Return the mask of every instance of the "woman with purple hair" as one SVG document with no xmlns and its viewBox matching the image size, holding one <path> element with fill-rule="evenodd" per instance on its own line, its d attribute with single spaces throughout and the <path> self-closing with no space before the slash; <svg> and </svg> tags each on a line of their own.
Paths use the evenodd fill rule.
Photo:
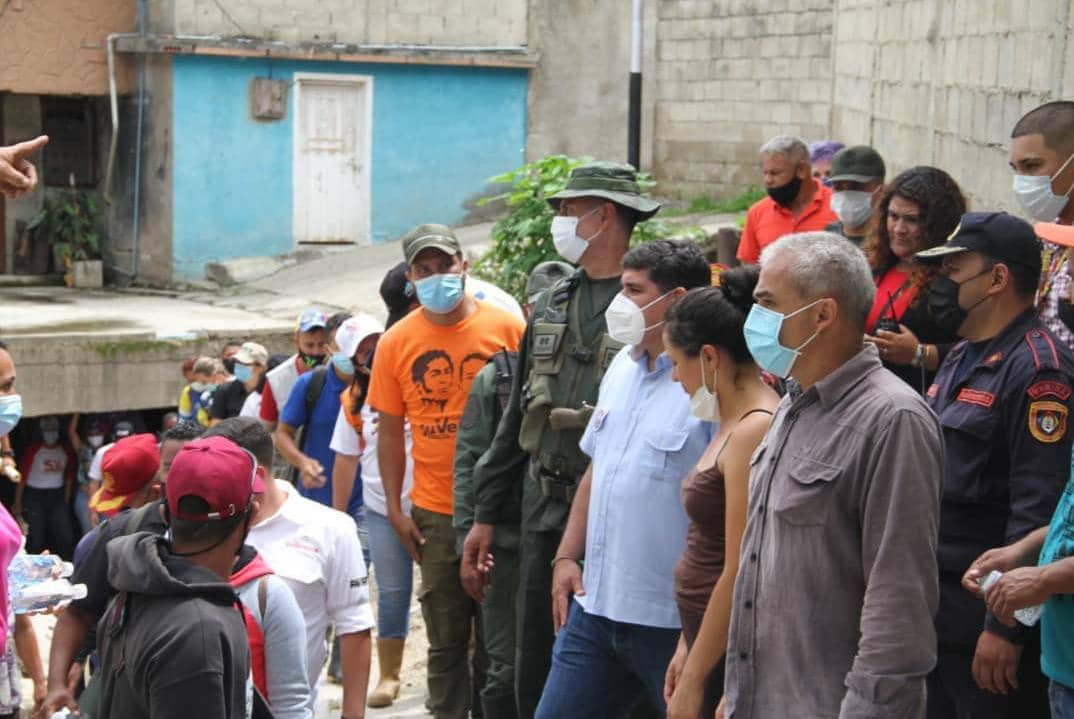
<svg viewBox="0 0 1074 719">
<path fill-rule="evenodd" d="M 821 140 L 813 142 L 809 146 L 810 161 L 812 166 L 813 176 L 819 179 L 826 185 L 830 186 L 829 178 L 833 156 L 846 146 L 843 143 L 831 140 Z"/>
</svg>

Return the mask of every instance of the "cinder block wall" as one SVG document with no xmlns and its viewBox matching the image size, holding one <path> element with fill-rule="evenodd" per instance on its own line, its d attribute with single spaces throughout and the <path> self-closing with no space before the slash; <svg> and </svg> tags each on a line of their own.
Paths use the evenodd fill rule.
<svg viewBox="0 0 1074 719">
<path fill-rule="evenodd" d="M 289 42 L 301 41 L 387 43 L 446 45 L 525 45 L 527 36 L 527 0 L 372 0 L 365 2 L 350 0 L 303 0 L 288 2 L 266 2 L 262 0 L 170 0 L 174 7 L 174 25 L 176 33 L 265 36 Z"/>
<path fill-rule="evenodd" d="M 946 169 L 961 184 L 973 207 L 980 209 L 1014 208 L 1006 159 L 1010 130 L 1021 114 L 1046 100 L 1074 98 L 1074 10 L 1066 0 L 842 0 L 660 0 L 657 38 L 656 109 L 654 168 L 663 190 L 687 198 L 699 195 L 730 196 L 760 179 L 757 149 L 766 138 L 783 131 L 810 141 L 825 138 L 875 145 L 886 159 L 891 176 L 915 164 L 931 164 Z"/>
<path fill-rule="evenodd" d="M 1074 15 L 1067 0 L 1026 0 L 1017 4 L 1001 0 L 895 0 L 879 5 L 871 0 L 839 0 L 836 12 L 832 136 L 871 143 L 881 151 L 893 173 L 916 164 L 930 164 L 947 170 L 960 184 L 975 209 L 1014 209 L 1007 155 L 1011 128 L 1024 112 L 1050 99 L 1074 99 Z"/>
<path fill-rule="evenodd" d="M 213 335 L 190 341 L 159 341 L 150 334 L 128 335 L 14 336 L 5 338 L 17 364 L 18 388 L 23 397 L 27 417 L 73 412 L 99 412 L 149 409 L 176 406 L 183 382 L 179 366 L 189 354 L 216 356 L 225 337 Z M 277 333 L 256 337 L 271 352 L 289 353 L 293 351 L 291 333 Z"/>
<path fill-rule="evenodd" d="M 758 148 L 767 138 L 788 131 L 812 140 L 827 136 L 830 122 L 832 73 L 831 54 L 833 0 L 664 0 L 659 2 L 656 38 L 656 78 L 645 88 L 656 94 L 653 169 L 663 192 L 689 199 L 701 195 L 724 197 L 737 194 L 745 185 L 760 183 Z"/>
</svg>

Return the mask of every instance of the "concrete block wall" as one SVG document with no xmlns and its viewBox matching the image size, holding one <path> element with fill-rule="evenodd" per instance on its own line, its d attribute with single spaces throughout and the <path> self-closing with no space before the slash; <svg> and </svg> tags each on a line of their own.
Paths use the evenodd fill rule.
<svg viewBox="0 0 1074 719">
<path fill-rule="evenodd" d="M 154 0 L 158 10 L 166 15 L 173 13 L 173 31 L 180 34 L 266 37 L 289 42 L 316 41 L 320 42 L 379 43 L 467 46 L 525 45 L 527 33 L 527 0 L 371 0 L 365 3 L 348 0 Z"/>
<path fill-rule="evenodd" d="M 74 336 L 12 337 L 4 338 L 17 362 L 18 387 L 23 399 L 27 416 L 81 412 L 99 412 L 161 408 L 175 406 L 184 382 L 178 368 L 189 354 L 216 355 L 224 337 L 210 337 L 187 342 L 154 341 L 150 335 Z M 254 337 L 271 352 L 293 352 L 291 333 Z"/>
<path fill-rule="evenodd" d="M 973 209 L 1014 209 L 1007 155 L 1011 128 L 1022 114 L 1045 101 L 1074 98 L 1074 12 L 1067 1 L 1039 0 L 1011 3 L 1004 0 L 892 0 L 880 6 L 872 0 L 836 0 L 832 135 L 845 141 L 873 143 L 884 156 L 892 175 L 915 164 L 930 164 L 946 170 L 960 183 Z"/>
<path fill-rule="evenodd" d="M 850 144 L 873 144 L 886 159 L 890 177 L 915 164 L 931 164 L 945 169 L 958 181 L 975 209 L 1014 209 L 1007 158 L 1010 130 L 1023 113 L 1047 100 L 1074 98 L 1074 9 L 1067 0 L 849 0 L 659 0 L 655 76 L 645 89 L 656 94 L 653 168 L 663 192 L 685 198 L 701 195 L 727 197 L 760 180 L 757 147 L 771 135 L 786 132 L 810 141 L 829 137 Z"/>
<path fill-rule="evenodd" d="M 657 4 L 656 77 L 646 84 L 656 95 L 652 170 L 660 182 L 661 193 L 686 199 L 702 195 L 724 197 L 736 194 L 746 185 L 760 183 L 759 147 L 769 137 L 783 133 L 797 134 L 807 141 L 826 137 L 830 126 L 831 96 L 831 50 L 833 19 L 833 0 L 769 0 L 761 3 L 742 0 L 662 0 Z"/>
</svg>

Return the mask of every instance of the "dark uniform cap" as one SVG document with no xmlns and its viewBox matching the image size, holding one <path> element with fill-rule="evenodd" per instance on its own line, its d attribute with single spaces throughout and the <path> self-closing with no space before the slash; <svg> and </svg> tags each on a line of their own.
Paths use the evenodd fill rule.
<svg viewBox="0 0 1074 719">
<path fill-rule="evenodd" d="M 1033 229 L 1028 223 L 1005 212 L 973 212 L 963 215 L 960 223 L 944 244 L 918 253 L 914 257 L 922 263 L 938 263 L 946 256 L 959 253 L 973 251 L 1001 262 L 1039 268 L 1041 261 L 1041 244 Z"/>
<path fill-rule="evenodd" d="M 572 171 L 565 189 L 548 198 L 548 202 L 558 211 L 560 200 L 578 197 L 597 197 L 606 199 L 631 209 L 637 213 L 639 221 L 643 221 L 653 216 L 660 208 L 660 203 L 641 195 L 641 191 L 636 179 L 636 170 L 630 165 L 598 161 L 576 168 Z"/>
<path fill-rule="evenodd" d="M 421 251 L 428 248 L 434 248 L 453 256 L 461 253 L 461 247 L 456 236 L 447 226 L 436 224 L 423 224 L 412 229 L 401 241 L 405 259 L 408 264 L 413 262 L 415 256 Z"/>
<path fill-rule="evenodd" d="M 408 267 L 407 262 L 400 262 L 387 273 L 381 283 L 379 292 L 388 310 L 388 318 L 386 322 L 386 327 L 390 327 L 396 322 L 404 317 L 409 312 L 413 299 L 414 293 L 406 278 Z"/>
<path fill-rule="evenodd" d="M 530 275 L 525 288 L 525 295 L 527 302 L 533 303 L 540 293 L 550 288 L 558 281 L 568 276 L 574 271 L 572 266 L 564 262 L 558 261 L 547 261 L 539 264 L 534 268 Z"/>
<path fill-rule="evenodd" d="M 870 146 L 860 145 L 845 148 L 836 153 L 832 160 L 829 182 L 848 181 L 865 183 L 878 179 L 882 181 L 887 173 L 883 160 L 877 151 Z"/>
</svg>

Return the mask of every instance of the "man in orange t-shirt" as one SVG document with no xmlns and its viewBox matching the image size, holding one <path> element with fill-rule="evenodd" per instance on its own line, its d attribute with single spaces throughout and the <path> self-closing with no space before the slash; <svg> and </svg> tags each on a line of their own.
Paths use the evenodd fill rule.
<svg viewBox="0 0 1074 719">
<path fill-rule="evenodd" d="M 440 719 L 468 716 L 472 694 L 468 652 L 473 623 L 478 619 L 477 605 L 461 587 L 453 526 L 453 463 L 457 432 L 476 368 L 485 364 L 492 355 L 503 349 L 515 352 L 526 327 L 522 320 L 490 303 L 480 302 L 465 292 L 466 266 L 457 238 L 446 226 L 427 224 L 413 229 L 402 241 L 409 281 L 413 283 L 421 309 L 408 314 L 385 333 L 377 346 L 369 393 L 369 404 L 379 412 L 377 455 L 385 491 L 388 517 L 401 541 L 420 566 L 422 582 L 422 609 L 429 641 L 427 678 L 430 710 Z M 402 511 L 401 494 L 406 460 L 404 425 L 408 421 L 412 428 L 413 489 L 411 495 L 413 510 L 409 517 Z"/>
<path fill-rule="evenodd" d="M 762 146 L 761 151 L 764 186 L 768 195 L 749 208 L 736 256 L 742 263 L 756 263 L 764 247 L 787 234 L 822 230 L 839 219 L 830 206 L 832 190 L 813 176 L 807 146 L 798 138 L 782 135 L 771 139 Z"/>
</svg>

